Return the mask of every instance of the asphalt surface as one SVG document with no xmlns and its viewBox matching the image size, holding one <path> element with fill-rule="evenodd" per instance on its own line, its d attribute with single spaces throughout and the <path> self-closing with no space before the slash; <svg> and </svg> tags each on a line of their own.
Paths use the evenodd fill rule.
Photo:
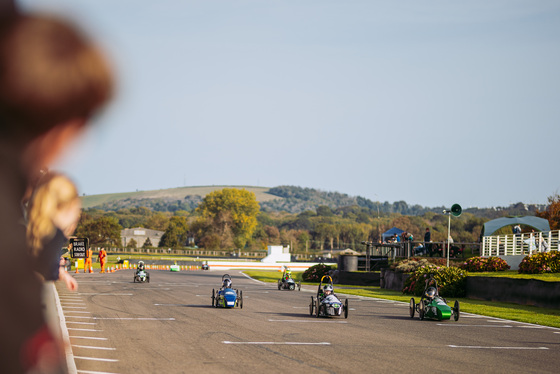
<svg viewBox="0 0 560 374">
<path fill-rule="evenodd" d="M 551 328 L 473 315 L 461 314 L 459 321 L 422 321 L 410 318 L 408 304 L 384 300 L 349 296 L 349 319 L 339 317 L 319 318 L 309 316 L 309 301 L 316 292 L 316 287 L 303 286 L 301 291 L 278 290 L 275 284 L 267 284 L 249 279 L 236 270 L 230 272 L 235 288 L 243 291 L 243 309 L 211 308 L 212 289 L 220 287 L 222 271 L 190 271 L 174 272 L 150 270 L 150 283 L 133 283 L 133 270 L 122 270 L 111 274 L 74 274 L 79 282 L 79 292 L 71 293 L 59 282 L 57 288 L 72 349 L 74 362 L 78 373 L 283 373 L 417 373 L 421 372 L 440 373 L 558 373 L 560 365 L 560 329 Z M 335 286 L 335 291 L 343 301 L 346 297 Z"/>
</svg>

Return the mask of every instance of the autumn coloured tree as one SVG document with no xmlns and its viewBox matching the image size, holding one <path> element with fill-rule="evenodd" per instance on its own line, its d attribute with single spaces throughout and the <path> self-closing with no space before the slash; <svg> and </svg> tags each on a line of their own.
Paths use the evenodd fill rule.
<svg viewBox="0 0 560 374">
<path fill-rule="evenodd" d="M 227 241 L 227 237 L 232 238 L 235 248 L 243 248 L 248 241 L 250 241 L 257 226 L 257 216 L 260 209 L 255 194 L 244 189 L 224 188 L 224 189 L 210 192 L 203 200 L 197 208 L 197 212 L 200 216 L 200 220 L 204 221 L 210 225 L 211 232 L 206 232 L 205 235 L 217 235 Z"/>
<path fill-rule="evenodd" d="M 168 225 L 165 231 L 160 240 L 159 247 L 180 247 L 185 245 L 187 240 L 188 232 L 188 226 L 186 218 L 183 216 L 173 216 L 169 221 Z"/>
<path fill-rule="evenodd" d="M 549 197 L 548 196 L 548 201 L 549 205 L 547 206 L 546 210 L 542 211 L 537 211 L 536 216 L 549 220 L 550 230 L 556 230 L 560 229 L 560 195 L 555 194 Z"/>
</svg>

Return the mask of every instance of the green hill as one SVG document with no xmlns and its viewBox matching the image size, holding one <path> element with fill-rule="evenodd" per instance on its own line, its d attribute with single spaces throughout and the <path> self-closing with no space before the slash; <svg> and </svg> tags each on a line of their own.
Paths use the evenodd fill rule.
<svg viewBox="0 0 560 374">
<path fill-rule="evenodd" d="M 145 207 L 155 211 L 173 212 L 178 210 L 193 211 L 208 193 L 225 188 L 238 188 L 254 192 L 263 212 L 285 212 L 293 214 L 298 214 L 307 211 L 315 211 L 320 207 L 327 207 L 333 210 L 344 209 L 355 206 L 374 215 L 380 213 L 392 213 L 404 215 L 420 216 L 428 212 L 441 213 L 444 207 L 425 207 L 418 205 L 410 205 L 403 201 L 396 201 L 392 203 L 372 201 L 366 198 L 358 196 L 350 196 L 344 193 L 323 191 L 317 189 L 292 186 L 265 187 L 245 186 L 196 186 L 156 190 L 83 196 L 82 200 L 84 208 L 94 208 L 107 211 L 114 211 L 139 207 Z M 519 216 L 534 215 L 538 210 L 542 211 L 546 209 L 546 204 L 528 204 L 519 203 L 504 207 L 482 208 L 471 207 L 464 209 L 464 213 L 470 213 L 476 216 L 490 219 L 507 216 Z"/>
<path fill-rule="evenodd" d="M 246 190 L 255 193 L 258 202 L 267 202 L 276 199 L 281 199 L 283 198 L 267 193 L 271 189 L 267 187 L 241 186 L 195 186 L 193 187 L 183 187 L 146 191 L 107 194 L 91 195 L 82 197 L 82 203 L 84 208 L 98 208 L 106 210 L 112 210 L 123 207 L 136 206 L 141 202 L 143 207 L 146 202 L 150 201 L 162 204 L 176 203 L 179 201 L 196 201 L 200 200 L 209 193 L 213 191 L 225 188 L 237 188 Z"/>
</svg>

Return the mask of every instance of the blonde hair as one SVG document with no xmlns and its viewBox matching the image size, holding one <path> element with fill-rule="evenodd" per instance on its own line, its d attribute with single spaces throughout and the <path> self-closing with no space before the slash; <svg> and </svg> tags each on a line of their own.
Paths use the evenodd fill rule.
<svg viewBox="0 0 560 374">
<path fill-rule="evenodd" d="M 46 241 L 53 238 L 56 233 L 56 228 L 52 219 L 55 214 L 62 209 L 66 208 L 78 198 L 78 194 L 77 189 L 73 182 L 66 177 L 60 174 L 50 173 L 41 178 L 36 187 L 31 198 L 28 213 L 27 238 L 33 254 L 36 255 Z"/>
</svg>

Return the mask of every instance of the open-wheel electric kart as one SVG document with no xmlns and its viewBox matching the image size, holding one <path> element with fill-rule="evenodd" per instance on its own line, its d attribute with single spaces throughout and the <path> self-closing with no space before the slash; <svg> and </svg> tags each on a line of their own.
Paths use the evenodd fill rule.
<svg viewBox="0 0 560 374">
<path fill-rule="evenodd" d="M 314 315 L 317 317 L 340 316 L 344 316 L 344 318 L 348 318 L 348 299 L 345 299 L 344 304 L 334 292 L 332 278 L 329 276 L 323 276 L 318 287 L 317 293 L 315 297 L 312 296 L 309 307 L 309 313 L 312 317 Z"/>
<path fill-rule="evenodd" d="M 212 288 L 212 307 L 232 308 L 236 307 L 243 308 L 243 296 L 242 291 L 233 288 L 231 277 L 229 274 L 224 274 L 222 277 L 222 287 L 217 290 Z"/>
<path fill-rule="evenodd" d="M 143 269 L 139 269 L 135 272 L 134 277 L 134 283 L 139 282 L 145 282 L 149 283 L 150 281 L 150 277 L 148 272 L 147 272 Z"/>
<path fill-rule="evenodd" d="M 413 318 L 417 312 L 420 320 L 427 319 L 438 320 L 438 321 L 451 319 L 452 316 L 455 321 L 459 320 L 460 312 L 460 308 L 459 301 L 455 300 L 453 308 L 449 306 L 447 300 L 443 297 L 439 295 L 437 282 L 432 276 L 426 281 L 426 285 L 424 291 L 418 304 L 415 303 L 415 299 L 411 297 L 409 307 L 410 317 Z"/>
<path fill-rule="evenodd" d="M 297 288 L 298 291 L 302 290 L 301 289 L 301 282 L 297 282 L 292 278 L 292 274 L 290 269 L 285 267 L 283 273 L 282 277 L 278 282 L 278 290 L 282 290 L 285 289 L 290 290 L 294 290 Z"/>
</svg>

